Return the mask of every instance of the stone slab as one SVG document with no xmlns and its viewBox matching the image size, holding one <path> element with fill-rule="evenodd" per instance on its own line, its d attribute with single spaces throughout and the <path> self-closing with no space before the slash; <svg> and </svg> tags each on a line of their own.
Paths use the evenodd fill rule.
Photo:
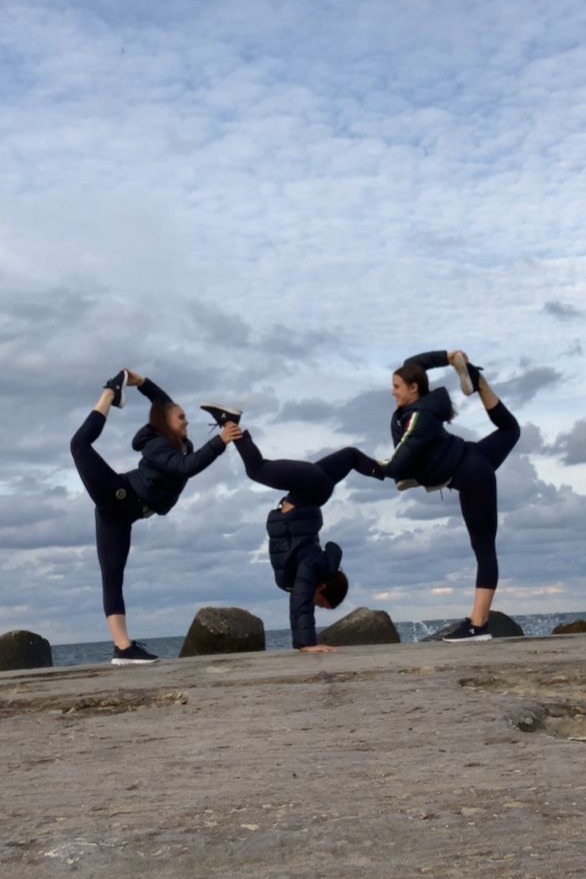
<svg viewBox="0 0 586 879">
<path fill-rule="evenodd" d="M 426 876 L 436 879 L 568 879 L 586 876 L 586 635 L 501 639 L 480 645 L 405 644 L 342 648 L 336 654 L 312 655 L 289 651 L 167 660 L 146 668 L 101 666 L 0 673 L 0 717 L 3 759 L 0 792 L 0 875 L 5 879 L 51 879 L 55 877 L 138 879 L 399 879 Z"/>
</svg>

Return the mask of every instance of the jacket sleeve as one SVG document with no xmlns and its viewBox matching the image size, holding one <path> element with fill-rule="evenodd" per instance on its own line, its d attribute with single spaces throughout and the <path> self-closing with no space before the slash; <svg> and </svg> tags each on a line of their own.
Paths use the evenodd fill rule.
<svg viewBox="0 0 586 879">
<path fill-rule="evenodd" d="M 145 378 L 144 383 L 138 387 L 138 390 L 152 402 L 158 400 L 164 403 L 168 403 L 173 402 L 171 397 L 163 390 L 148 378 Z"/>
<path fill-rule="evenodd" d="M 177 450 L 165 440 L 159 437 L 154 439 L 145 446 L 142 453 L 145 460 L 152 467 L 162 473 L 187 478 L 191 477 L 202 471 L 215 461 L 217 457 L 225 451 L 226 445 L 219 436 L 215 436 L 199 449 L 185 454 Z"/>
<path fill-rule="evenodd" d="M 317 645 L 315 622 L 315 609 L 314 602 L 315 590 L 322 580 L 324 575 L 323 551 L 320 551 L 308 559 L 302 560 L 298 565 L 294 583 L 290 595 L 290 622 L 292 633 L 292 644 L 295 649 Z"/>
<path fill-rule="evenodd" d="M 406 421 L 402 437 L 389 461 L 382 465 L 385 475 L 396 480 L 413 477 L 418 465 L 423 461 L 429 448 L 435 441 L 436 426 L 432 416 L 425 412 L 416 411 L 408 413 L 405 417 Z"/>
<path fill-rule="evenodd" d="M 409 357 L 404 361 L 404 365 L 417 364 L 426 371 L 430 369 L 448 366 L 449 364 L 446 350 L 426 352 Z"/>
</svg>

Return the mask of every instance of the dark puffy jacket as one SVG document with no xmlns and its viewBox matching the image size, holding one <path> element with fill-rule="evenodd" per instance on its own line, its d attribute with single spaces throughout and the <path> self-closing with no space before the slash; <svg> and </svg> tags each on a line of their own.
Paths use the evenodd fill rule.
<svg viewBox="0 0 586 879">
<path fill-rule="evenodd" d="M 323 523 L 321 511 L 318 506 L 299 506 L 285 514 L 278 508 L 270 512 L 267 521 L 267 531 L 269 535 L 269 556 L 274 572 L 276 585 L 290 593 L 290 620 L 293 647 L 297 648 L 316 645 L 314 596 L 316 589 L 324 579 L 338 570 L 342 552 L 336 544 L 329 542 L 323 551 L 320 545 L 318 535 Z"/>
<path fill-rule="evenodd" d="M 156 434 L 148 424 L 137 432 L 132 442 L 133 449 L 142 453 L 138 468 L 126 474 L 134 490 L 145 505 L 160 515 L 165 515 L 177 502 L 189 478 L 204 470 L 221 454 L 225 451 L 226 445 L 217 434 L 196 452 L 190 440 L 185 440 L 185 452 L 179 451 L 164 438 Z M 159 398 L 163 403 L 171 402 L 171 398 L 147 378 L 139 390 L 152 401 Z"/>
<path fill-rule="evenodd" d="M 391 433 L 395 449 L 393 456 L 383 467 L 385 474 L 396 480 L 411 478 L 417 480 L 422 486 L 435 486 L 448 481 L 453 474 L 465 451 L 465 440 L 447 432 L 443 425 L 453 416 L 453 407 L 448 393 L 445 388 L 441 387 L 426 394 L 410 405 L 395 409 L 391 421 Z M 404 363 L 417 363 L 425 369 L 448 365 L 447 352 L 443 351 L 417 355 Z"/>
</svg>

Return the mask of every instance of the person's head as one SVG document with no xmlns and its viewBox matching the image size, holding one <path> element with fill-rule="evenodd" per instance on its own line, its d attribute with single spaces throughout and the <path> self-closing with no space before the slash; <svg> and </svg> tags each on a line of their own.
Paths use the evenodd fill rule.
<svg viewBox="0 0 586 879">
<path fill-rule="evenodd" d="M 346 596 L 348 589 L 348 580 L 343 571 L 339 570 L 329 577 L 321 584 L 316 589 L 314 596 L 314 605 L 318 607 L 329 609 L 333 609 L 339 606 Z"/>
<path fill-rule="evenodd" d="M 427 373 L 423 368 L 416 364 L 405 364 L 397 369 L 393 374 L 392 381 L 392 394 L 395 400 L 397 407 L 401 407 L 411 404 L 423 396 L 429 393 L 429 385 Z"/>
<path fill-rule="evenodd" d="M 187 430 L 188 422 L 184 411 L 181 406 L 171 401 L 163 402 L 157 400 L 152 403 L 149 418 L 149 424 L 156 434 L 168 440 L 168 442 L 180 451 L 187 436 Z"/>
</svg>

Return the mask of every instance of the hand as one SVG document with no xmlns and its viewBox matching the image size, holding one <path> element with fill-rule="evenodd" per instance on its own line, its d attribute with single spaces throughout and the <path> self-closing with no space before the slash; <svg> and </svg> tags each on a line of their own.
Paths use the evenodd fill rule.
<svg viewBox="0 0 586 879">
<path fill-rule="evenodd" d="M 229 443 L 242 437 L 242 431 L 240 427 L 233 422 L 227 422 L 219 435 L 220 437 L 226 445 Z"/>
<path fill-rule="evenodd" d="M 299 652 L 304 653 L 332 653 L 337 652 L 337 648 L 332 646 L 323 644 L 318 645 L 310 646 L 299 648 Z"/>
<path fill-rule="evenodd" d="M 138 373 L 132 370 L 127 369 L 128 377 L 128 383 L 127 381 L 128 386 L 141 386 L 144 382 L 144 378 Z"/>
<path fill-rule="evenodd" d="M 468 360 L 468 356 L 462 351 L 458 349 L 454 351 L 448 352 L 447 357 L 449 365 L 453 365 L 454 356 L 460 354 L 464 357 L 466 363 Z"/>
</svg>

